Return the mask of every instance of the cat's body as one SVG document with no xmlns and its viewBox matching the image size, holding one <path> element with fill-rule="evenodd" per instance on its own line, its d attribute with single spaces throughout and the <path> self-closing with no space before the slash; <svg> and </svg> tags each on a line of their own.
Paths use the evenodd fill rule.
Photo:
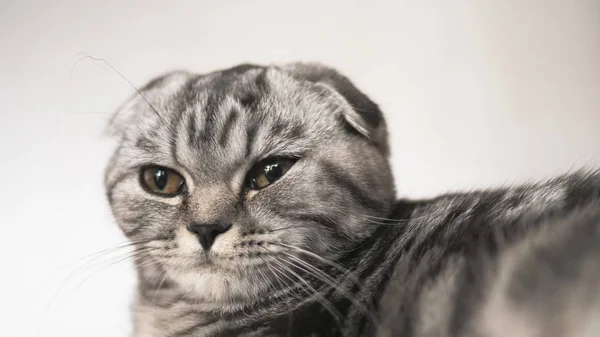
<svg viewBox="0 0 600 337">
<path fill-rule="evenodd" d="M 239 336 L 561 336 L 600 334 L 593 315 L 600 315 L 600 260 L 600 173 L 577 173 L 545 183 L 504 189 L 448 195 L 425 201 L 394 201 L 395 192 L 389 167 L 385 124 L 379 108 L 336 71 L 316 65 L 292 65 L 280 68 L 243 66 L 202 76 L 176 72 L 152 82 L 116 116 L 112 126 L 122 141 L 107 171 L 107 191 L 115 215 L 126 235 L 135 243 L 139 285 L 134 311 L 136 337 Z M 161 194 L 166 189 L 139 188 L 150 166 L 150 184 L 156 184 L 165 173 L 151 165 L 177 170 L 183 182 L 170 194 Z M 263 187 L 265 176 L 244 185 L 256 172 L 275 163 L 285 169 Z M 212 229 L 207 242 L 206 227 Z"/>
</svg>

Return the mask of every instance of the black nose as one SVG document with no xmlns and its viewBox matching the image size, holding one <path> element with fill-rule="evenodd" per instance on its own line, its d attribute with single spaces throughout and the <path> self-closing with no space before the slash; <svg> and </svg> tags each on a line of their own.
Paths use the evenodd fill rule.
<svg viewBox="0 0 600 337">
<path fill-rule="evenodd" d="M 214 242 L 216 237 L 221 234 L 227 231 L 231 226 L 231 224 L 217 223 L 208 224 L 202 223 L 192 223 L 188 226 L 188 230 L 194 233 L 198 236 L 200 243 L 205 250 L 209 250 Z"/>
</svg>

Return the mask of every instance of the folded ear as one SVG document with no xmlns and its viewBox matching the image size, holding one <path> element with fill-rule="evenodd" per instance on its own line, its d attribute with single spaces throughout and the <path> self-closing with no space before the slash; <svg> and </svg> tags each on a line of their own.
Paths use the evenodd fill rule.
<svg viewBox="0 0 600 337">
<path fill-rule="evenodd" d="M 382 113 L 378 106 L 363 93 L 355 87 L 349 79 L 333 69 L 317 63 L 291 63 L 280 68 L 297 80 L 310 82 L 324 86 L 334 91 L 342 97 L 348 105 L 348 109 L 343 109 L 342 116 L 345 120 L 353 129 L 369 139 L 386 155 L 389 155 L 389 148 L 387 138 L 387 131 L 384 118 Z"/>
</svg>

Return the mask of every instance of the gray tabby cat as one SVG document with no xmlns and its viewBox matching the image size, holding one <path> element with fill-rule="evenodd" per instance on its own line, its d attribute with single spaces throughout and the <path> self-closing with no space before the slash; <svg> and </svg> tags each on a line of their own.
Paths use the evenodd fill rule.
<svg viewBox="0 0 600 337">
<path fill-rule="evenodd" d="M 424 201 L 395 200 L 395 188 L 390 168 L 386 126 L 380 109 L 346 78 L 330 68 L 315 64 L 292 64 L 279 67 L 246 65 L 202 75 L 185 72 L 172 72 L 150 82 L 115 115 L 110 126 L 120 143 L 106 170 L 106 188 L 112 211 L 124 233 L 136 247 L 134 253 L 139 279 L 134 311 L 136 337 L 238 336 L 600 336 L 600 173 L 578 173 L 541 183 L 505 189 L 447 195 Z"/>
</svg>

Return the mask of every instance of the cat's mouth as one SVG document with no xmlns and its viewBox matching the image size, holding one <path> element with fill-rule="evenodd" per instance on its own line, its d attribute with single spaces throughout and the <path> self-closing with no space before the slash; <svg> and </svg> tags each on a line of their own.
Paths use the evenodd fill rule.
<svg viewBox="0 0 600 337">
<path fill-rule="evenodd" d="M 182 271 L 199 270 L 207 271 L 233 272 L 237 272 L 243 269 L 260 269 L 265 268 L 276 260 L 278 253 L 270 250 L 249 250 L 247 251 L 219 252 L 198 250 L 192 253 L 186 252 L 179 252 L 175 248 L 172 252 L 162 255 L 156 257 L 167 267 Z"/>
<path fill-rule="evenodd" d="M 275 255 L 271 254 L 255 252 L 240 252 L 228 254 L 208 254 L 202 252 L 194 255 L 186 254 L 173 254 L 161 261 L 162 266 L 168 276 L 181 286 L 190 298 L 196 298 L 199 302 L 215 304 L 219 307 L 225 304 L 238 303 L 249 303 L 265 295 L 270 290 L 274 291 L 286 285 L 286 278 L 282 281 L 283 268 Z"/>
</svg>

